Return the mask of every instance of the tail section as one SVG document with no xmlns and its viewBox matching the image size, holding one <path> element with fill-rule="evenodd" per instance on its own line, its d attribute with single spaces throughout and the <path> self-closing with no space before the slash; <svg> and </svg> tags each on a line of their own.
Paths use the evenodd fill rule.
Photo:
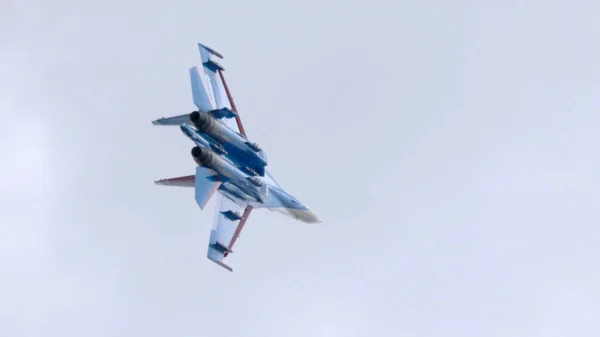
<svg viewBox="0 0 600 337">
<path fill-rule="evenodd" d="M 223 85 L 218 76 L 217 72 L 224 68 L 216 62 L 215 58 L 224 58 L 221 54 L 210 48 L 199 43 L 198 45 L 202 62 L 202 69 L 195 66 L 189 69 L 189 74 L 192 92 L 193 101 L 200 112 L 207 112 L 217 119 L 226 118 L 232 118 L 238 116 L 230 108 L 227 104 L 227 99 L 224 93 Z M 163 118 L 153 121 L 153 125 L 180 125 L 184 123 L 191 123 L 190 115 L 186 114 L 167 118 Z"/>
</svg>

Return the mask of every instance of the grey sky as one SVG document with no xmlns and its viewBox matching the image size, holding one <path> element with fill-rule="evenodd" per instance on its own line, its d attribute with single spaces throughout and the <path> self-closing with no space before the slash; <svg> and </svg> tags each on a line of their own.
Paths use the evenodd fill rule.
<svg viewBox="0 0 600 337">
<path fill-rule="evenodd" d="M 298 1 L 146 1 L 0 1 L 0 146 L 4 156 L 0 164 L 0 336 L 261 336 L 466 336 L 507 337 L 599 336 L 600 271 L 598 122 L 600 79 L 597 6 L 595 1 Z M 205 258 L 212 213 L 198 211 L 190 190 L 154 186 L 152 180 L 193 173 L 192 144 L 175 128 L 152 127 L 151 120 L 193 110 L 186 69 L 199 61 L 195 42 L 202 41 L 225 55 L 226 75 L 250 137 L 268 152 L 271 172 L 286 189 L 314 209 L 325 222 L 312 227 L 266 211 L 253 212 L 229 262 L 235 272 L 229 274 Z"/>
</svg>

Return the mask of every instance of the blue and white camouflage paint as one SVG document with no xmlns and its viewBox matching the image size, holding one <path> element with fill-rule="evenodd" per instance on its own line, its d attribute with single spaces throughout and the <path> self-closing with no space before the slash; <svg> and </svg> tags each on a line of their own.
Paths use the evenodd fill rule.
<svg viewBox="0 0 600 337">
<path fill-rule="evenodd" d="M 232 252 L 232 248 L 252 209 L 263 208 L 280 213 L 305 223 L 320 223 L 320 218 L 304 204 L 283 189 L 266 169 L 267 163 L 266 153 L 256 144 L 248 140 L 230 95 L 222 74 L 223 68 L 217 61 L 223 58 L 221 54 L 199 43 L 202 71 L 195 67 L 189 69 L 193 101 L 198 110 L 188 114 L 155 120 L 152 124 L 179 126 L 182 133 L 196 145 L 192 150 L 191 154 L 197 165 L 195 175 L 159 180 L 155 184 L 194 188 L 196 202 L 201 209 L 205 208 L 212 196 L 216 194 L 217 202 L 214 220 L 210 235 L 207 258 L 231 272 L 232 268 L 222 262 Z"/>
</svg>

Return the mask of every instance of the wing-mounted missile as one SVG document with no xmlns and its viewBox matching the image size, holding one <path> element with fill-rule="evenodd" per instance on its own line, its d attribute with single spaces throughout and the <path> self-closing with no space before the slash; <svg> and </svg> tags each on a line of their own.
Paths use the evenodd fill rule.
<svg viewBox="0 0 600 337">
<path fill-rule="evenodd" d="M 222 253 L 233 253 L 233 251 L 231 250 L 225 245 L 218 241 L 210 246 L 214 247 L 213 248 Z"/>
<path fill-rule="evenodd" d="M 238 212 L 234 212 L 230 210 L 223 212 L 220 213 L 227 219 L 233 221 L 237 221 L 242 219 L 242 215 Z"/>
</svg>

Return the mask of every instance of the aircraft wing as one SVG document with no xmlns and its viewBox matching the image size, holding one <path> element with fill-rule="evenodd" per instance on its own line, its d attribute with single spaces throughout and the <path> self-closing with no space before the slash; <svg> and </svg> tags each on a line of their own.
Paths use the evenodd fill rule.
<svg viewBox="0 0 600 337">
<path fill-rule="evenodd" d="M 209 245 L 208 258 L 226 269 L 233 271 L 230 267 L 226 266 L 222 261 L 229 253 L 244 226 L 246 221 L 252 210 L 252 206 L 235 203 L 226 197 L 219 195 L 218 209 L 215 215 L 215 219 L 211 236 L 211 240 Z M 198 46 L 204 72 L 207 78 L 217 109 L 229 109 L 235 113 L 235 121 L 232 119 L 223 119 L 221 121 L 247 139 L 247 136 L 231 94 L 224 79 L 223 72 L 224 68 L 219 64 L 217 59 L 223 59 L 222 55 L 213 49 L 198 42 Z M 242 213 L 242 218 L 233 224 L 225 215 L 228 209 L 231 210 L 236 209 L 238 213 Z M 218 245 L 213 245 L 220 233 L 224 233 L 223 240 L 228 242 L 229 247 L 227 251 L 220 250 Z"/>
<path fill-rule="evenodd" d="M 219 194 L 217 201 L 213 223 L 210 235 L 207 258 L 226 269 L 232 272 L 232 268 L 225 264 L 223 260 L 232 252 L 232 248 L 240 233 L 248 217 L 251 208 L 242 202 L 235 202 L 221 194 Z"/>
<path fill-rule="evenodd" d="M 231 251 L 245 224 L 252 209 L 252 207 L 241 201 L 235 202 L 218 192 L 216 199 L 217 199 L 214 218 L 210 236 L 207 258 L 226 269 L 232 272 L 232 268 L 223 263 L 223 261 Z M 196 175 L 192 175 L 174 178 L 162 179 L 154 182 L 158 185 L 185 187 L 193 188 L 196 187 Z M 200 206 L 204 206 L 204 202 L 198 202 L 198 199 L 209 198 L 209 193 L 198 196 L 198 192 L 195 191 L 196 199 Z M 202 186 L 208 191 L 213 189 L 209 186 Z"/>
</svg>

